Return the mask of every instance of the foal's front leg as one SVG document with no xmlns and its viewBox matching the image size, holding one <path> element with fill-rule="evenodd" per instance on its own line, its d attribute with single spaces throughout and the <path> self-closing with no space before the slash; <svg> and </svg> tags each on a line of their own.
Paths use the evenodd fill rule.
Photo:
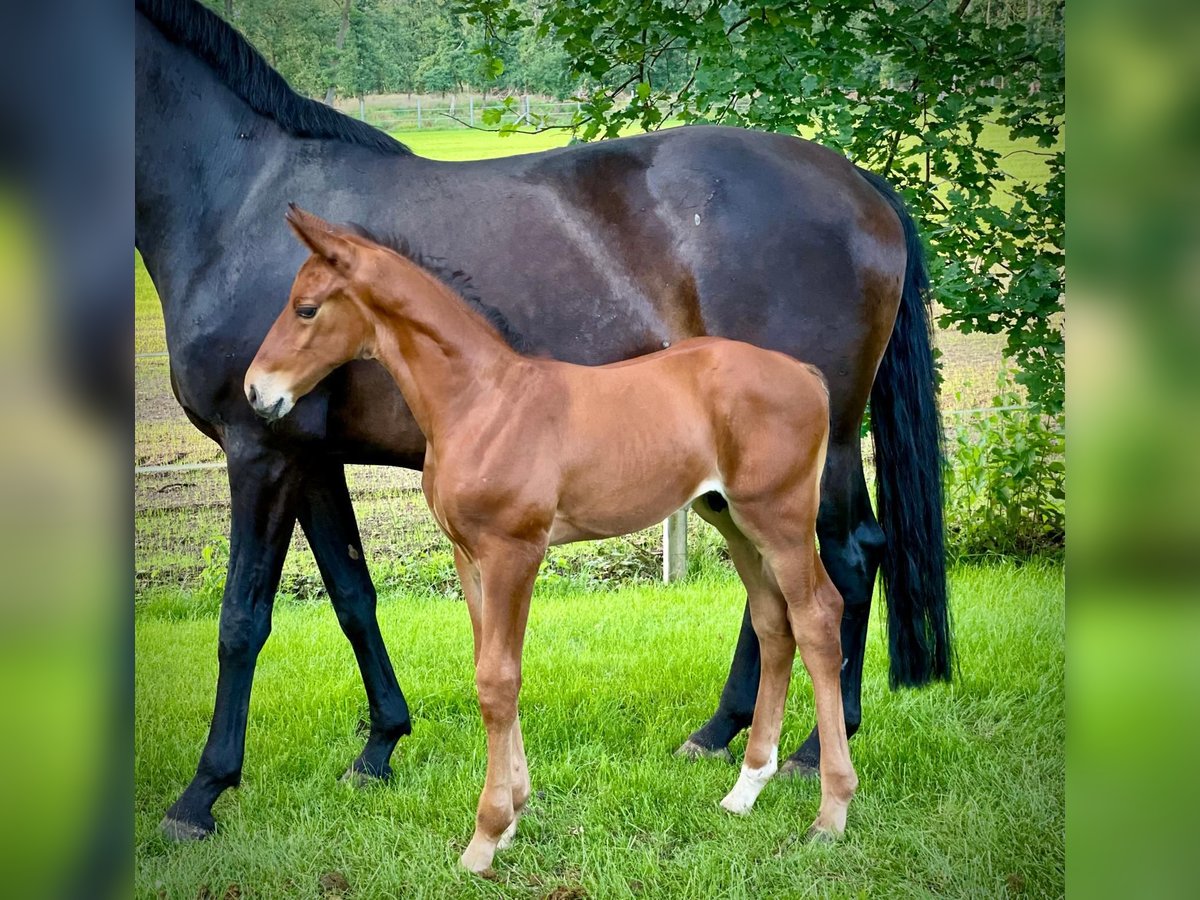
<svg viewBox="0 0 1200 900">
<path fill-rule="evenodd" d="M 474 836 L 459 861 L 470 871 L 481 874 L 491 866 L 495 851 L 512 840 L 518 815 L 529 795 L 529 783 L 517 713 L 521 676 L 521 655 L 532 587 L 545 547 L 505 540 L 478 554 L 480 596 L 472 611 L 477 638 L 476 681 L 481 712 L 487 732 L 488 762 L 485 784 L 479 800 Z"/>
<path fill-rule="evenodd" d="M 496 850 L 506 849 L 515 834 L 517 822 L 526 805 L 530 792 L 530 781 L 518 715 L 512 729 L 512 803 L 514 811 L 514 819 L 505 830 L 497 844 Z M 481 607 L 482 588 L 479 569 L 461 548 L 455 548 L 455 562 L 472 622 L 474 652 L 473 659 L 477 666 L 479 661 L 482 622 Z"/>
</svg>

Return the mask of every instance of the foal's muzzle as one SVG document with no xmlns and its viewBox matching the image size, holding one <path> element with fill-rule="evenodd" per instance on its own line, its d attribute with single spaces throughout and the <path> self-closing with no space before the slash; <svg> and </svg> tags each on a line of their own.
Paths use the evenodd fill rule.
<svg viewBox="0 0 1200 900">
<path fill-rule="evenodd" d="M 245 390 L 247 399 L 257 415 L 270 422 L 276 421 L 286 415 L 291 409 L 294 404 L 290 396 L 285 393 L 271 390 L 266 386 L 261 387 L 256 383 L 246 385 Z"/>
</svg>

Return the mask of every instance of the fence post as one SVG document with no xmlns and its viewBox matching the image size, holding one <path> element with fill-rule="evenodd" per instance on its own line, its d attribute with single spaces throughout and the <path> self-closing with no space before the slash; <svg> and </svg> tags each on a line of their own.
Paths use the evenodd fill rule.
<svg viewBox="0 0 1200 900">
<path fill-rule="evenodd" d="M 663 526 L 663 579 L 665 583 L 670 583 L 685 577 L 687 570 L 687 506 L 668 517 Z"/>
<path fill-rule="evenodd" d="M 469 122 L 471 126 L 474 126 L 474 104 L 473 93 L 469 97 Z"/>
<path fill-rule="evenodd" d="M 416 108 L 417 128 L 420 129 L 422 124 L 421 107 L 421 100 L 419 94 L 416 99 Z"/>
</svg>

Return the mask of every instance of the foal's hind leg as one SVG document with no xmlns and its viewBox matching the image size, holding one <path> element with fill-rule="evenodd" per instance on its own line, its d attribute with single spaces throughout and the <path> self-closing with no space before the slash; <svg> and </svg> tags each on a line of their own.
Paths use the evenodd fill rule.
<svg viewBox="0 0 1200 900">
<path fill-rule="evenodd" d="M 749 613 L 761 653 L 761 675 L 758 681 L 758 694 L 743 764 L 737 783 L 721 804 L 725 809 L 738 814 L 748 813 L 762 789 L 777 769 L 779 739 L 787 690 L 796 649 L 784 599 L 765 567 L 761 556 L 753 544 L 734 524 L 727 510 L 717 513 L 702 499 L 695 504 L 696 511 L 719 530 L 729 546 L 731 557 L 747 591 Z"/>
<path fill-rule="evenodd" d="M 759 556 L 757 585 L 747 584 L 751 616 L 761 653 L 761 672 L 755 709 L 741 771 L 734 787 L 721 803 L 724 808 L 738 814 L 748 813 L 766 783 L 778 769 L 778 748 L 785 703 L 796 647 L 790 627 L 783 597 L 765 576 Z"/>
<path fill-rule="evenodd" d="M 791 503 L 785 500 L 764 505 L 740 506 L 734 509 L 740 527 L 751 535 L 762 553 L 786 601 L 788 616 L 796 644 L 813 683 L 817 722 L 821 737 L 820 769 L 822 793 L 821 809 L 809 836 L 837 837 L 844 831 L 848 806 L 858 782 L 850 758 L 842 705 L 840 675 L 842 660 L 840 633 L 843 602 L 816 552 L 815 535 L 816 503 L 797 495 Z"/>
<path fill-rule="evenodd" d="M 845 604 L 840 633 L 843 660 L 840 673 L 845 725 L 848 737 L 853 737 L 862 722 L 861 687 L 868 625 L 876 576 L 886 539 L 875 518 L 862 470 L 861 450 L 856 433 L 853 439 L 841 443 L 831 440 L 824 477 L 817 526 L 822 562 Z M 804 742 L 781 766 L 780 774 L 815 775 L 820 765 L 820 732 L 815 725 Z"/>
<path fill-rule="evenodd" d="M 773 570 L 787 600 L 789 618 L 801 656 L 813 682 L 817 724 L 821 737 L 820 746 L 821 808 L 808 834 L 813 838 L 833 839 L 844 833 L 848 807 L 858 783 L 850 758 L 842 704 L 840 674 L 842 659 L 839 631 L 843 609 L 843 601 L 810 542 L 803 553 L 773 559 Z"/>
</svg>

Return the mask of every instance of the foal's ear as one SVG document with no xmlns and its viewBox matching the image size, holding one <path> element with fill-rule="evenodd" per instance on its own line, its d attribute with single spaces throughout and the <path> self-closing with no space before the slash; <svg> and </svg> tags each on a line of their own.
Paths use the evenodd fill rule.
<svg viewBox="0 0 1200 900">
<path fill-rule="evenodd" d="M 348 272 L 356 258 L 356 247 L 351 241 L 347 240 L 342 230 L 315 215 L 301 209 L 293 203 L 289 203 L 286 220 L 298 238 L 314 253 L 340 272 Z"/>
</svg>

